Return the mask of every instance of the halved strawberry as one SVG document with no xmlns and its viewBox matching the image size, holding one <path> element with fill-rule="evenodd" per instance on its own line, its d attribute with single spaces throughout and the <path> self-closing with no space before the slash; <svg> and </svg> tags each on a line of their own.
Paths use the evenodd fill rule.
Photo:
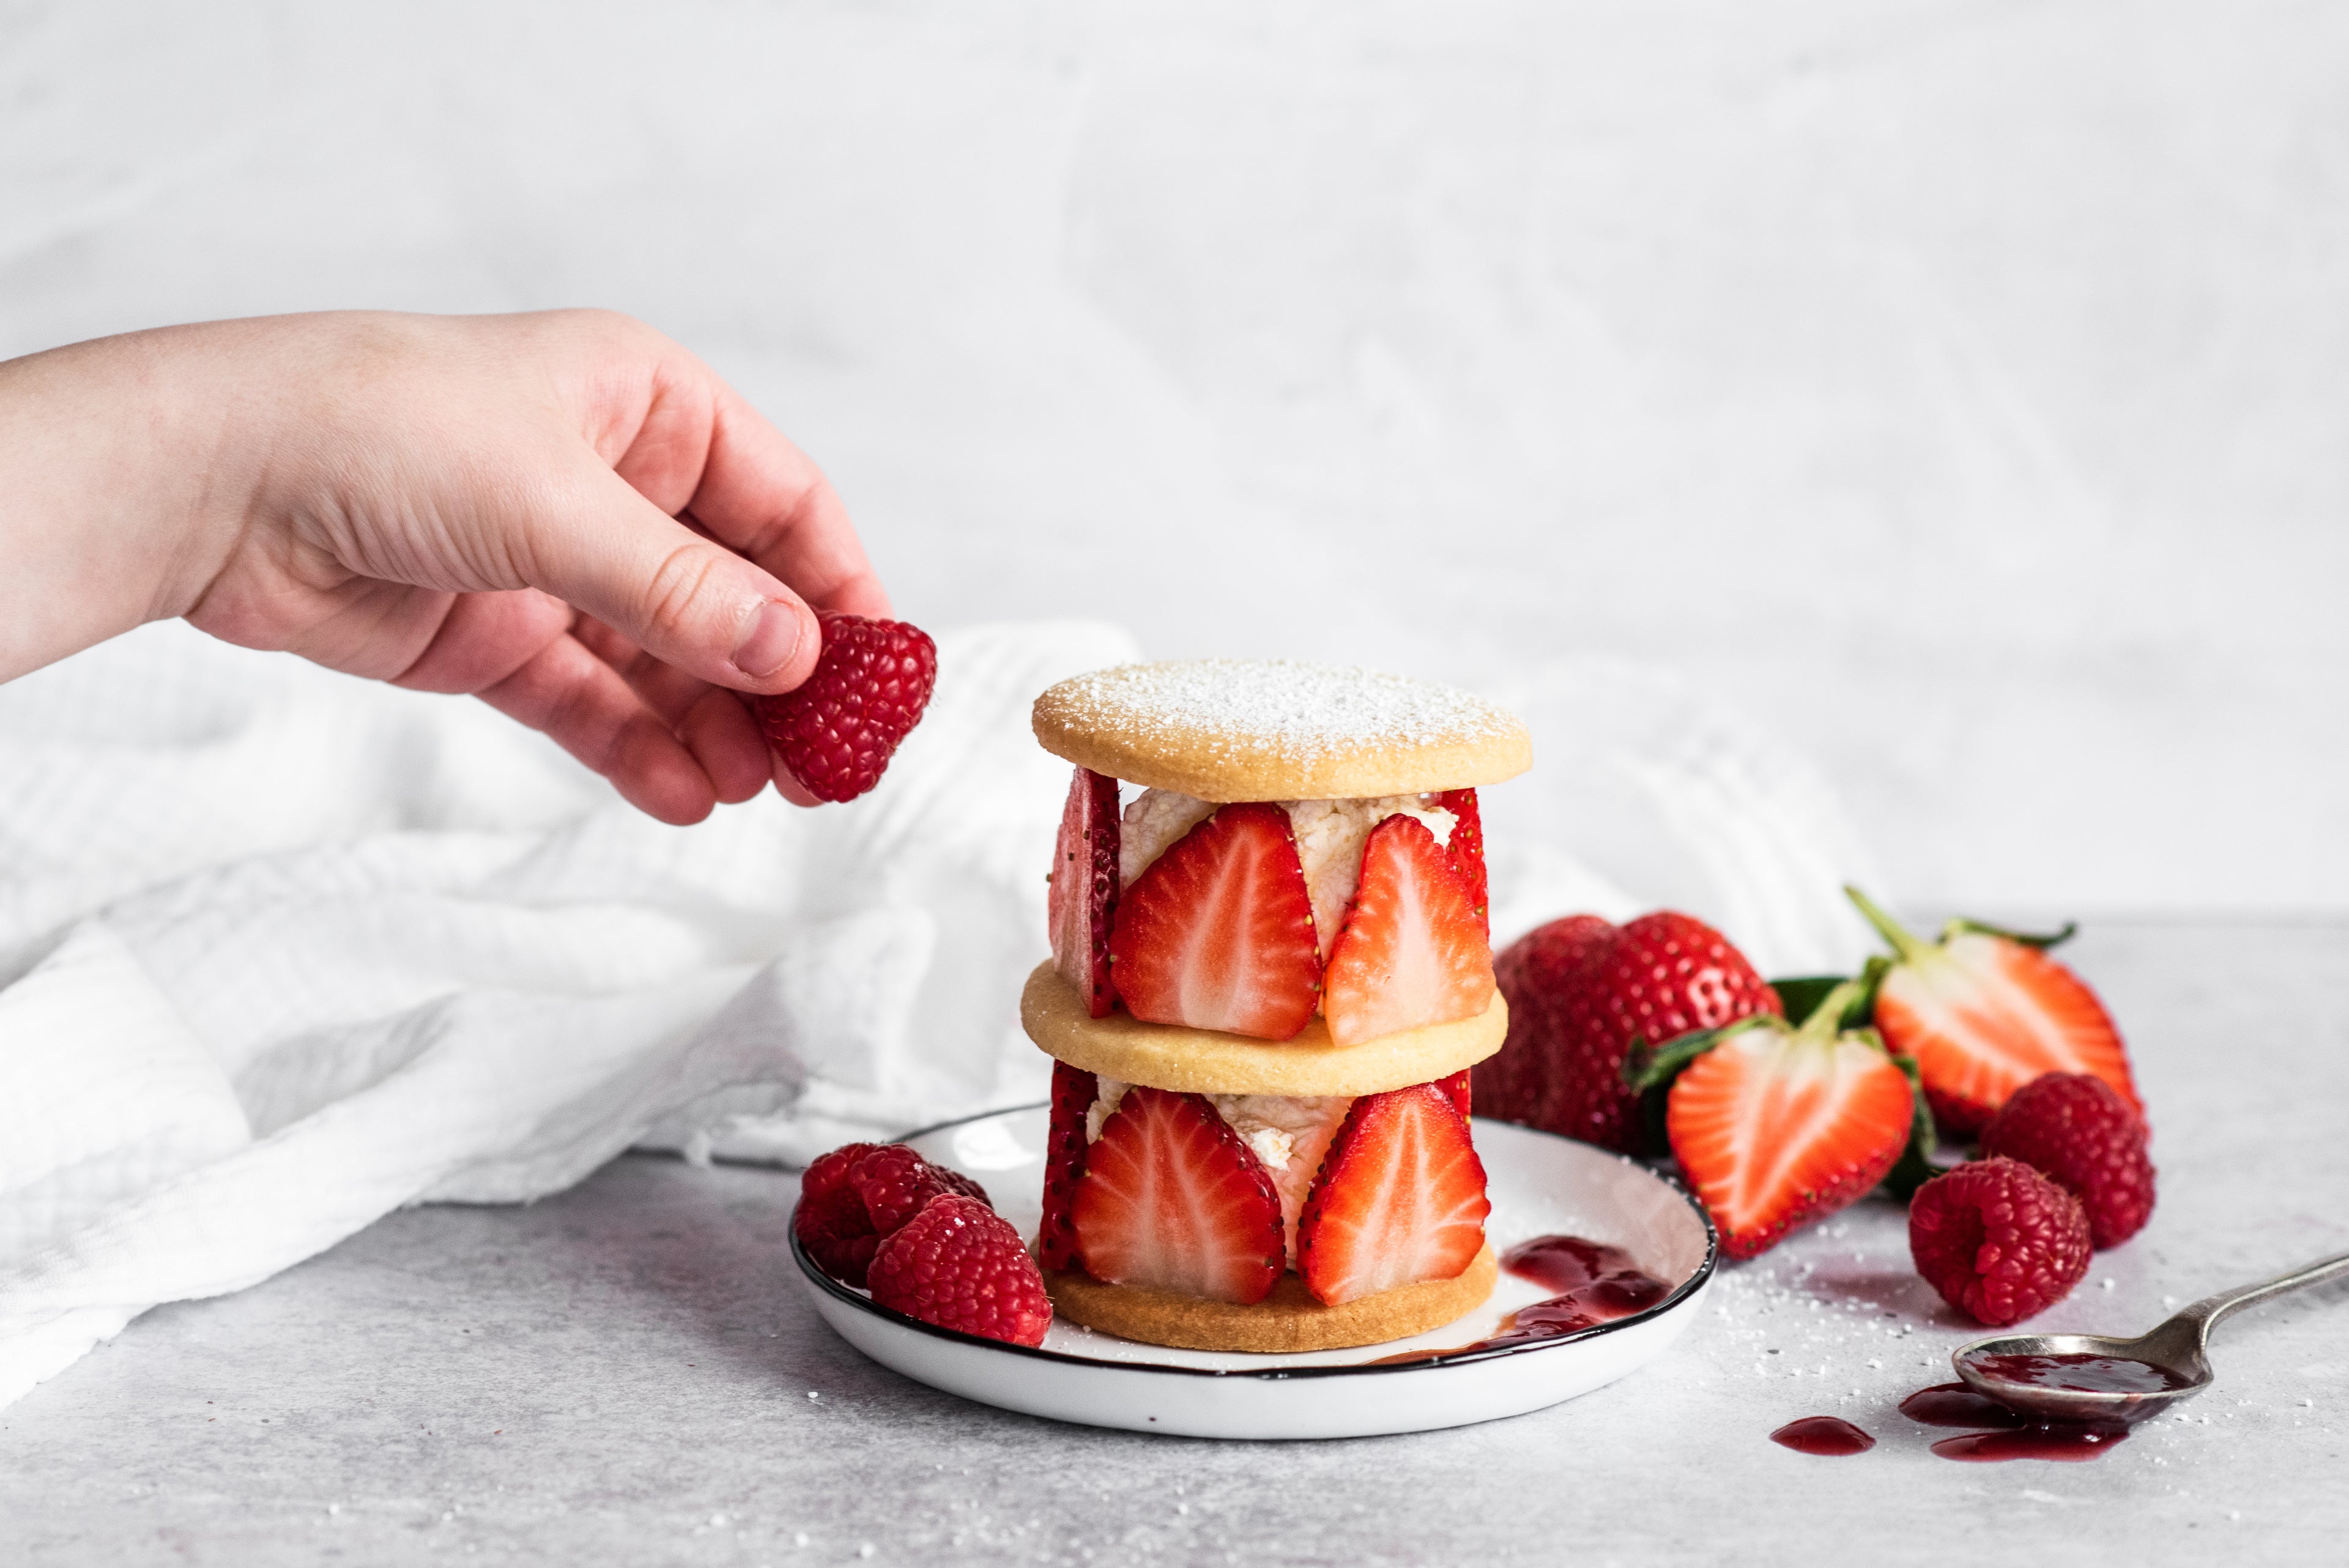
<svg viewBox="0 0 2349 1568">
<path fill-rule="evenodd" d="M 1484 1222 L 1490 1211 L 1484 1169 L 1473 1147 L 1466 1120 L 1440 1086 L 1431 1083 L 1356 1098 L 1330 1147 L 1299 1220 L 1297 1267 L 1314 1297 L 1333 1305 L 1408 1284 L 1458 1277 L 1485 1244 Z"/>
<path fill-rule="evenodd" d="M 2103 1079 L 2143 1115 L 2120 1034 L 2095 994 L 2066 968 L 2040 950 L 2062 937 L 2033 940 L 1971 921 L 1949 921 L 1940 943 L 1927 943 L 1905 929 L 1856 889 L 1846 892 L 1896 951 L 1875 1000 L 1874 1021 L 1891 1048 L 1916 1059 L 1934 1116 L 1941 1131 L 1965 1137 L 1982 1130 L 2014 1091 L 2047 1072 L 2088 1073 Z"/>
<path fill-rule="evenodd" d="M 1670 1090 L 1665 1125 L 1672 1150 L 1721 1233 L 1723 1249 L 1732 1258 L 1749 1258 L 1775 1245 L 1790 1231 L 1846 1207 L 1881 1182 L 1909 1142 L 1915 1091 L 1871 1029 L 1838 1031 L 1843 1008 L 1822 1004 L 1799 1030 L 1773 1014 L 1757 1014 L 1718 1032 L 1711 1047 L 1682 1071 Z"/>
<path fill-rule="evenodd" d="M 1436 799 L 1439 807 L 1453 814 L 1455 821 L 1445 846 L 1446 854 L 1469 897 L 1489 945 L 1490 931 L 1487 876 L 1485 867 L 1480 811 L 1475 788 L 1442 791 Z"/>
<path fill-rule="evenodd" d="M 1099 1094 L 1096 1075 L 1056 1061 L 1053 1069 L 1042 1213 L 1038 1237 L 1039 1262 L 1045 1270 L 1064 1271 L 1076 1265 L 1077 1256 L 1071 1210 L 1076 1185 L 1085 1168 L 1087 1150 L 1086 1127 L 1088 1114 Z"/>
<path fill-rule="evenodd" d="M 1114 1002 L 1108 942 L 1119 891 L 1121 835 L 1117 780 L 1081 767 L 1076 769 L 1059 832 L 1048 895 L 1048 924 L 1056 970 L 1089 1002 L 1092 1017 L 1108 1016 Z"/>
<path fill-rule="evenodd" d="M 1449 1097 L 1464 1120 L 1471 1116 L 1472 1074 L 1470 1069 L 1464 1069 L 1437 1082 L 1437 1086 Z"/>
<path fill-rule="evenodd" d="M 1276 805 L 1253 803 L 1223 805 L 1152 862 L 1118 898 L 1109 942 L 1116 995 L 1136 1018 L 1268 1039 L 1292 1039 L 1311 1018 L 1319 997 L 1321 968 L 1309 896 L 1288 814 Z"/>
<path fill-rule="evenodd" d="M 1263 1300 L 1285 1270 L 1285 1249 L 1279 1201 L 1274 1185 L 1255 1155 L 1202 1095 L 1174 1093 L 1138 1085 L 1128 1089 L 1088 1150 L 1071 1209 L 1076 1251 L 1087 1272 L 1107 1283 L 1140 1285 L 1211 1300 L 1247 1303 Z"/>
<path fill-rule="evenodd" d="M 1489 1005 L 1495 986 L 1489 946 L 1466 888 L 1423 822 L 1399 814 L 1377 824 L 1367 838 L 1356 897 L 1326 970 L 1324 1010 L 1332 1041 L 1343 1046 L 1409 1028 L 1476 1016 Z"/>
</svg>

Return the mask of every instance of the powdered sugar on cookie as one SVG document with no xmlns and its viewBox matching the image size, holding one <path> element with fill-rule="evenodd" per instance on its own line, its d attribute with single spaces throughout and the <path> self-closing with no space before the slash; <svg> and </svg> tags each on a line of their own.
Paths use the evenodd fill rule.
<svg viewBox="0 0 2349 1568">
<path fill-rule="evenodd" d="M 1267 755 L 1301 761 L 1381 745 L 1467 742 L 1516 733 L 1522 726 L 1504 710 L 1464 691 L 1364 669 L 1291 662 L 1217 659 L 1125 666 L 1076 678 L 1055 689 L 1062 721 L 1073 727 L 1170 736 L 1241 762 Z"/>
</svg>

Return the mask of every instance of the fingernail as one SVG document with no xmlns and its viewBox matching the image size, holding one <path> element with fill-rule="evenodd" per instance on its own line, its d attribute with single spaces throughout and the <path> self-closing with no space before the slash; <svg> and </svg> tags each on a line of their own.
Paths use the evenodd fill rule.
<svg viewBox="0 0 2349 1568">
<path fill-rule="evenodd" d="M 765 680 L 790 661 L 796 649 L 802 634 L 802 619 L 791 605 L 772 600 L 763 603 L 746 626 L 732 652 L 731 662 L 748 677 Z"/>
</svg>

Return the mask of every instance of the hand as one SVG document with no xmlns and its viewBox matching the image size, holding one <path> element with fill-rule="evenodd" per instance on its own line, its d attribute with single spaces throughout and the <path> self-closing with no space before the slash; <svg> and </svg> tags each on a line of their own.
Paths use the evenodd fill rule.
<svg viewBox="0 0 2349 1568">
<path fill-rule="evenodd" d="M 683 825 L 774 784 L 802 805 L 813 802 L 774 762 L 737 692 L 781 693 L 808 677 L 821 647 L 815 609 L 886 616 L 889 603 L 834 493 L 813 464 L 698 359 L 647 326 L 603 312 L 456 318 L 353 312 L 213 323 L 98 340 L 0 364 L 0 549 L 12 566 L 0 588 L 0 680 L 152 619 L 176 615 L 229 642 L 295 652 L 337 670 L 429 691 L 471 693 L 552 737 L 653 816 Z"/>
</svg>

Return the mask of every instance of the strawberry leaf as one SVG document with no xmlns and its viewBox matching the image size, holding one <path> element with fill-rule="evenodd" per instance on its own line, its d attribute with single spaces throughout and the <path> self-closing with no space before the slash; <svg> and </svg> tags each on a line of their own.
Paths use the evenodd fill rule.
<svg viewBox="0 0 2349 1568">
<path fill-rule="evenodd" d="M 1798 1028 L 1808 1020 L 1828 995 L 1852 977 L 1836 976 L 1801 976 L 1773 981 L 1768 982 L 1779 997 L 1788 1023 Z M 1869 957 L 1858 978 L 1865 983 L 1848 996 L 1837 1023 L 1838 1031 L 1860 1027 L 1871 1023 L 1876 995 L 1891 961 L 1881 955 Z"/>
<path fill-rule="evenodd" d="M 1636 1037 L 1626 1057 L 1623 1069 L 1625 1086 L 1639 1094 L 1667 1088 L 1682 1070 L 1721 1041 L 1736 1024 L 1728 1027 L 1690 1032 L 1652 1046 Z"/>
<path fill-rule="evenodd" d="M 2002 939 L 2042 950 L 2055 947 L 2071 939 L 2078 929 L 2077 921 L 2068 921 L 2059 929 L 2052 933 L 2033 934 L 1974 919 L 1960 918 L 1948 921 L 1943 928 L 1941 940 L 1946 941 L 1954 935 L 1965 933 L 1982 934 Z"/>
<path fill-rule="evenodd" d="M 1783 977 L 1767 982 L 1778 996 L 1788 1022 L 1798 1026 L 1806 1020 L 1829 992 L 1849 977 L 1837 975 Z"/>
</svg>

